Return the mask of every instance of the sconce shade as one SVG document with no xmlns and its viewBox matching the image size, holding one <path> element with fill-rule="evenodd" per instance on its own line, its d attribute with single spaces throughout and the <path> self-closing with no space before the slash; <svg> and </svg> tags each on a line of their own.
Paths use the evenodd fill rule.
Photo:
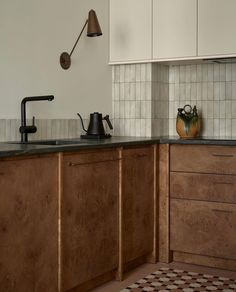
<svg viewBox="0 0 236 292">
<path fill-rule="evenodd" d="M 90 10 L 88 15 L 88 19 L 86 20 L 82 29 L 72 49 L 70 53 L 64 52 L 60 55 L 60 64 L 63 69 L 67 70 L 71 65 L 71 57 L 78 42 L 87 24 L 87 36 L 90 37 L 101 36 L 102 34 L 102 33 L 96 14 L 94 10 Z"/>
<path fill-rule="evenodd" d="M 96 13 L 94 10 L 90 10 L 88 16 L 88 22 L 87 35 L 88 37 L 101 36 L 102 34 L 102 32 L 97 18 Z"/>
</svg>

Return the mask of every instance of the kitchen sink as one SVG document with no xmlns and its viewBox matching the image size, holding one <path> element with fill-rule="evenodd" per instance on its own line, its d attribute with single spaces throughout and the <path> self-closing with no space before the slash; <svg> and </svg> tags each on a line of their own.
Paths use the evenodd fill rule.
<svg viewBox="0 0 236 292">
<path fill-rule="evenodd" d="M 72 145 L 83 144 L 86 142 L 79 140 L 72 140 L 68 139 L 68 140 L 59 139 L 57 140 L 39 140 L 24 142 L 10 142 L 10 144 L 14 144 L 29 145 L 56 145 L 54 146 L 61 145 Z"/>
</svg>

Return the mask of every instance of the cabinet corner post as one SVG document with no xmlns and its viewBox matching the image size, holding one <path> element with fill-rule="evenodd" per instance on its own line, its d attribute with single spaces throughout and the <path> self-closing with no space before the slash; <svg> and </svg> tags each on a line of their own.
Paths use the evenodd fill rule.
<svg viewBox="0 0 236 292">
<path fill-rule="evenodd" d="M 58 156 L 58 292 L 62 292 L 63 291 L 62 286 L 62 232 L 61 219 L 62 206 L 63 186 L 63 153 L 59 153 L 57 154 Z"/>
<path fill-rule="evenodd" d="M 123 240 L 123 222 L 122 217 L 123 219 L 122 213 L 123 207 L 122 188 L 122 152 L 123 148 L 121 147 L 122 148 L 118 148 L 119 156 L 119 201 L 118 205 L 119 207 L 118 218 L 119 226 L 118 230 L 119 234 L 118 239 L 119 240 L 118 245 L 118 251 L 119 249 L 118 256 L 118 268 L 116 278 L 118 281 L 122 281 L 123 277 L 123 248 L 122 244 Z"/>
<path fill-rule="evenodd" d="M 171 260 L 170 246 L 169 239 L 169 228 L 170 224 L 169 205 L 170 204 L 169 199 L 169 168 L 170 163 L 169 152 L 170 148 L 169 144 L 161 144 L 159 147 L 159 237 L 158 241 L 159 247 L 159 262 L 169 263 Z"/>
</svg>

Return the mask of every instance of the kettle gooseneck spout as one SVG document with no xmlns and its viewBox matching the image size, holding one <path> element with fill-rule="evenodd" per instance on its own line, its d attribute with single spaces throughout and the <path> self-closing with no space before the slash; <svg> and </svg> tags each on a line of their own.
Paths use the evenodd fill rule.
<svg viewBox="0 0 236 292">
<path fill-rule="evenodd" d="M 83 130 L 87 133 L 87 130 L 85 129 L 82 117 L 78 112 L 77 114 L 79 117 L 80 118 Z"/>
</svg>

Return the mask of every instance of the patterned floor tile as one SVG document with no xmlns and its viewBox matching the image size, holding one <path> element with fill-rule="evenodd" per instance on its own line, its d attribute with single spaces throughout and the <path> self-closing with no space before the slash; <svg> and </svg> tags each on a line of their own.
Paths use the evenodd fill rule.
<svg viewBox="0 0 236 292">
<path fill-rule="evenodd" d="M 204 274 L 193 272 L 189 272 L 181 270 L 168 268 L 160 268 L 159 270 L 139 280 L 133 284 L 124 289 L 120 290 L 120 292 L 139 292 L 146 291 L 173 292 L 177 292 L 181 291 L 186 292 L 194 292 L 201 291 L 208 292 L 212 291 L 231 292 L 236 292 L 236 280 L 231 279 L 224 277 L 220 277 L 212 275 Z"/>
</svg>

